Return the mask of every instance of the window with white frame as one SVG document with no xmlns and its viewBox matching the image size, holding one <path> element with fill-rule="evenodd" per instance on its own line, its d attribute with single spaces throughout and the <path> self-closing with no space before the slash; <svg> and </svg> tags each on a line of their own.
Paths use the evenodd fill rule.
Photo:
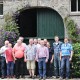
<svg viewBox="0 0 80 80">
<path fill-rule="evenodd" d="M 3 1 L 1 0 L 0 3 L 0 15 L 3 15 Z"/>
<path fill-rule="evenodd" d="M 80 0 L 71 0 L 71 12 L 80 12 Z"/>
</svg>

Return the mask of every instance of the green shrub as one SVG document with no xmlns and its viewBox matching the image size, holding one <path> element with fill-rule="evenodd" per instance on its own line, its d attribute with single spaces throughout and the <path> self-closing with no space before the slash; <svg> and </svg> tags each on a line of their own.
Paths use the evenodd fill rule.
<svg viewBox="0 0 80 80">
<path fill-rule="evenodd" d="M 77 43 L 73 44 L 73 50 L 74 52 L 72 62 L 71 64 L 73 65 L 71 65 L 72 71 L 71 73 L 72 77 L 80 77 L 80 43 Z"/>
<path fill-rule="evenodd" d="M 5 31 L 14 32 L 19 36 L 19 32 L 18 28 L 19 28 L 15 22 L 11 14 L 6 14 L 4 18 L 5 18 L 6 25 L 5 23 L 4 28 Z"/>
<path fill-rule="evenodd" d="M 1 48 L 4 44 L 4 41 L 7 40 L 9 40 L 13 45 L 15 42 L 15 40 L 16 42 L 19 36 L 19 32 L 18 27 L 13 18 L 12 15 L 8 14 L 7 13 L 4 17 L 5 21 L 5 25 L 4 23 L 3 27 L 0 28 L 0 46 Z"/>
</svg>

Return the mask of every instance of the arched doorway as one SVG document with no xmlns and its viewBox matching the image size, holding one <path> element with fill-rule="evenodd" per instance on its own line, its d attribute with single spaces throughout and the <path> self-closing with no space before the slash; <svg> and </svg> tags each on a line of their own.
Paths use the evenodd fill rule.
<svg viewBox="0 0 80 80">
<path fill-rule="evenodd" d="M 58 12 L 50 8 L 28 8 L 30 9 L 25 9 L 21 11 L 17 17 L 17 21 L 16 22 L 20 28 L 19 27 L 20 35 L 26 38 L 33 37 L 48 38 L 46 39 L 53 40 L 54 36 L 57 35 L 58 35 L 60 39 L 63 39 L 64 37 L 64 25 L 62 17 L 60 16 Z"/>
</svg>

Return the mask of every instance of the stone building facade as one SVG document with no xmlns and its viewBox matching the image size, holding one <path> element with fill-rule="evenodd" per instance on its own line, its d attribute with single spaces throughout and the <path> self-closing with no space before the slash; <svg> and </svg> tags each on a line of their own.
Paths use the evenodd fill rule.
<svg viewBox="0 0 80 80">
<path fill-rule="evenodd" d="M 0 16 L 0 26 L 4 24 L 5 20 L 4 22 L 4 15 L 8 13 L 10 13 L 10 14 L 14 13 L 19 10 L 26 7 L 47 7 L 51 8 L 56 11 L 61 15 L 61 16 L 63 20 L 66 16 L 70 16 L 77 24 L 80 29 L 80 12 L 71 12 L 71 0 L 4 0 L 3 3 L 3 16 Z M 67 36 L 66 33 L 66 27 L 65 30 L 65 36 Z"/>
</svg>

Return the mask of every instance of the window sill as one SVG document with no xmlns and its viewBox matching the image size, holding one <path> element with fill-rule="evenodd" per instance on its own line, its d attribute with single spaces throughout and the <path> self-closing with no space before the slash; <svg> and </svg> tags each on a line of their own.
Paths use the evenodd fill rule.
<svg viewBox="0 0 80 80">
<path fill-rule="evenodd" d="M 80 16 L 80 12 L 70 12 L 70 15 L 73 16 Z"/>
<path fill-rule="evenodd" d="M 3 19 L 3 15 L 0 15 L 0 19 Z"/>
</svg>

